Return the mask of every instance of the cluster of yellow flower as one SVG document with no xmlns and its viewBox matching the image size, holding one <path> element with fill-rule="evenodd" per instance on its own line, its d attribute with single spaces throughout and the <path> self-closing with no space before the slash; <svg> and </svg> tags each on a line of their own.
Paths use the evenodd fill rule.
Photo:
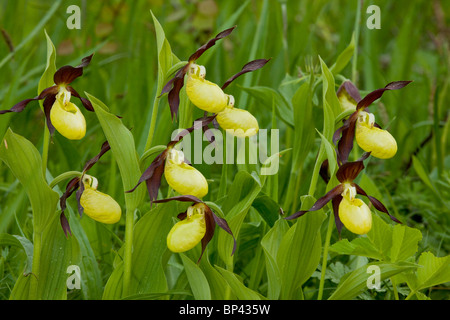
<svg viewBox="0 0 450 320">
<path fill-rule="evenodd" d="M 355 198 L 357 194 L 366 196 L 376 209 L 388 214 L 393 221 L 400 223 L 400 221 L 390 214 L 384 205 L 377 199 L 369 195 L 358 185 L 354 181 L 364 168 L 363 161 L 371 156 L 381 159 L 388 159 L 394 157 L 397 151 L 397 145 L 395 139 L 387 130 L 381 129 L 375 121 L 375 116 L 367 110 L 368 106 L 381 97 L 385 91 L 401 89 L 412 81 L 399 81 L 390 83 L 383 88 L 371 92 L 362 99 L 356 87 L 349 81 L 345 81 L 338 90 L 337 94 L 343 111 L 349 110 L 353 112 L 336 131 L 333 137 L 333 141 L 337 146 L 336 154 L 339 167 L 336 173 L 336 177 L 340 183 L 317 201 L 309 210 L 299 211 L 286 218 L 290 220 L 301 216 L 307 212 L 319 210 L 330 201 L 332 202 L 336 225 L 340 235 L 343 226 L 353 233 L 363 235 L 369 232 L 372 227 L 372 217 L 370 208 L 361 199 Z M 348 161 L 349 155 L 355 142 L 366 152 L 356 161 Z"/>
</svg>

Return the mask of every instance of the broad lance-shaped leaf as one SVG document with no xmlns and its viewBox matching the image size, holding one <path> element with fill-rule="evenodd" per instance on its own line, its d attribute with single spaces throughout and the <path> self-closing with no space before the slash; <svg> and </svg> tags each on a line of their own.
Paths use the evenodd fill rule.
<svg viewBox="0 0 450 320">
<path fill-rule="evenodd" d="M 300 219 L 298 219 L 284 235 L 280 244 L 276 259 L 280 271 L 282 283 L 280 299 L 295 299 L 297 289 L 307 281 L 316 269 L 319 263 L 321 255 L 321 245 L 320 228 L 326 216 L 321 210 L 316 212 L 306 215 Z M 313 197 L 304 197 L 302 203 L 302 207 L 308 207 L 313 200 Z"/>
<path fill-rule="evenodd" d="M 349 300 L 353 299 L 368 289 L 368 283 L 374 285 L 375 278 L 368 278 L 376 272 L 379 272 L 379 280 L 380 282 L 404 271 L 414 270 L 418 265 L 403 262 L 395 263 L 390 263 L 378 262 L 376 263 L 372 263 L 361 267 L 350 273 L 345 275 L 342 279 L 334 293 L 329 298 L 329 300 Z"/>
<path fill-rule="evenodd" d="M 136 152 L 134 138 L 130 131 L 125 127 L 120 119 L 115 115 L 108 112 L 108 108 L 98 99 L 87 93 L 85 94 L 91 102 L 110 147 L 115 159 L 117 162 L 122 179 L 123 185 L 125 191 L 133 188 L 141 175 L 138 156 Z M 133 211 L 143 201 L 145 194 L 145 190 L 143 187 L 139 187 L 132 193 L 125 193 L 125 199 L 127 208 Z"/>
<path fill-rule="evenodd" d="M 57 203 L 59 198 L 58 193 L 50 189 L 42 173 L 42 160 L 38 151 L 30 141 L 8 129 L 0 144 L 0 158 L 10 169 L 16 178 L 20 181 L 26 192 L 30 201 L 33 213 L 33 220 L 34 232 L 40 233 L 55 214 Z"/>
</svg>

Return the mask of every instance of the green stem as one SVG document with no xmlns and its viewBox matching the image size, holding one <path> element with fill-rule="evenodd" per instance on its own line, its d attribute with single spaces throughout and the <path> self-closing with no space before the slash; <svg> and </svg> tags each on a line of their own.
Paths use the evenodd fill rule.
<svg viewBox="0 0 450 320">
<path fill-rule="evenodd" d="M 322 299 L 326 272 L 327 266 L 328 250 L 332 232 L 333 228 L 334 217 L 333 216 L 330 211 L 328 226 L 327 227 L 326 241 L 325 239 L 323 257 L 321 275 L 320 281 L 319 285 L 318 300 Z"/>
<path fill-rule="evenodd" d="M 42 160 L 42 168 L 45 181 L 46 179 L 46 175 L 48 159 L 48 155 L 50 139 L 50 134 L 48 129 L 46 125 L 45 124 L 44 133 L 43 143 Z"/>
<path fill-rule="evenodd" d="M 404 299 L 406 300 L 410 300 L 416 293 L 416 291 L 414 290 L 412 290 L 409 295 Z"/>
<path fill-rule="evenodd" d="M 144 161 L 151 156 L 156 153 L 160 153 L 166 149 L 168 147 L 164 145 L 158 145 L 148 149 L 144 152 L 140 158 L 139 163 L 140 161 L 140 165 L 143 165 Z"/>
<path fill-rule="evenodd" d="M 56 185 L 65 180 L 76 177 L 81 177 L 82 173 L 78 171 L 70 171 L 63 173 L 53 179 L 49 185 L 49 186 L 52 190 Z"/>
<path fill-rule="evenodd" d="M 129 296 L 131 274 L 132 258 L 133 239 L 134 219 L 134 209 L 128 208 L 126 209 L 125 242 L 124 263 L 123 286 L 123 297 Z"/>
<path fill-rule="evenodd" d="M 152 112 L 151 122 L 149 130 L 148 137 L 146 143 L 144 152 L 145 151 L 147 151 L 150 147 L 151 146 L 154 135 L 155 127 L 156 127 L 156 123 L 158 112 L 160 97 L 159 99 L 157 95 L 154 100 Z"/>
<path fill-rule="evenodd" d="M 32 300 L 40 300 L 39 296 L 38 295 L 38 288 L 39 274 L 40 264 L 41 242 L 42 234 L 37 232 L 35 232 L 33 238 L 33 250 L 32 269 L 31 274 L 30 285 L 29 298 Z"/>
<path fill-rule="evenodd" d="M 395 300 L 399 300 L 399 297 L 396 283 L 394 279 L 392 278 L 390 278 L 393 288 Z"/>
</svg>

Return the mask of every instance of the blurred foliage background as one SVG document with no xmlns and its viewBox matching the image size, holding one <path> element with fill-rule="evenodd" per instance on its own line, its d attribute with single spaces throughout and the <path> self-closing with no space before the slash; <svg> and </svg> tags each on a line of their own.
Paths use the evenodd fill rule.
<svg viewBox="0 0 450 320">
<path fill-rule="evenodd" d="M 143 152 L 149 127 L 153 100 L 156 93 L 157 71 L 156 40 L 150 9 L 163 27 L 174 54 L 182 61 L 219 31 L 237 24 L 232 35 L 219 43 L 214 51 L 208 52 L 197 62 L 206 66 L 208 80 L 221 84 L 251 59 L 272 58 L 271 62 L 251 76 L 244 76 L 229 86 L 228 93 L 235 95 L 238 107 L 250 109 L 258 119 L 261 128 L 272 128 L 272 110 L 241 89 L 250 86 L 264 86 L 278 90 L 283 80 L 298 78 L 311 70 L 320 73 L 319 55 L 330 67 L 357 31 L 357 55 L 336 80 L 336 89 L 345 78 L 353 81 L 363 94 L 381 87 L 392 81 L 414 80 L 406 89 L 385 94 L 372 110 L 383 127 L 387 126 L 398 142 L 399 150 L 395 158 L 388 161 L 371 160 L 363 182 L 366 188 L 380 192 L 379 197 L 401 221 L 422 231 L 424 237 L 419 251 L 430 250 L 438 256 L 446 255 L 450 252 L 449 231 L 450 158 L 447 153 L 449 145 L 449 114 L 450 97 L 448 93 L 449 72 L 450 2 L 435 0 L 410 1 L 404 0 L 361 1 L 360 25 L 355 29 L 358 1 L 256 0 L 231 1 L 209 0 L 145 0 L 133 1 L 115 0 L 103 1 L 69 0 L 57 1 L 35 0 L 0 0 L 0 109 L 8 109 L 21 100 L 37 95 L 37 84 L 45 67 L 46 55 L 45 29 L 57 48 L 57 68 L 67 64 L 78 65 L 83 57 L 95 52 L 92 62 L 85 70 L 85 75 L 71 84 L 81 93 L 85 91 L 101 99 L 132 130 L 139 154 Z M 53 177 L 68 170 L 81 170 L 85 162 L 96 154 L 105 138 L 94 114 L 84 112 L 88 125 L 88 133 L 82 141 L 68 141 L 56 133 L 51 142 L 48 167 Z M 30 213 L 25 193 L 18 188 L 14 178 L 5 165 L 0 163 L 0 233 L 31 235 Z M 44 119 L 36 101 L 20 114 L 8 114 L 0 116 L 0 137 L 9 127 L 41 148 Z M 99 236 L 91 240 L 97 259 L 103 263 L 102 275 L 106 280 L 113 263 L 110 247 L 114 240 L 107 231 L 87 219 L 82 219 L 83 227 L 97 230 Z M 91 172 L 103 184 L 102 189 L 118 199 L 122 197 L 117 167 L 108 153 Z M 5 299 L 14 281 L 11 277 L 24 267 L 11 262 L 23 260 L 23 253 L 3 249 L 0 256 L 3 270 L 10 268 L 10 272 L 0 272 L 1 283 L 0 291 Z M 153 145 L 166 144 L 177 124 L 171 122 L 167 99 L 162 99 Z M 291 173 L 291 157 L 282 157 L 278 179 L 280 203 L 286 193 Z M 307 193 L 317 148 L 304 159 L 303 182 L 298 191 L 298 197 Z M 81 29 L 69 30 L 66 25 L 68 5 L 78 5 L 81 9 Z M 293 130 L 279 119 L 276 125 L 280 130 L 280 151 L 293 145 Z M 365 24 L 370 15 L 366 10 L 373 3 L 381 8 L 381 29 L 368 29 Z M 220 180 L 221 166 L 202 166 L 201 170 L 215 181 Z M 314 127 L 320 129 L 323 124 L 321 103 L 314 103 Z M 124 225 L 118 225 L 116 231 L 121 235 Z"/>
</svg>

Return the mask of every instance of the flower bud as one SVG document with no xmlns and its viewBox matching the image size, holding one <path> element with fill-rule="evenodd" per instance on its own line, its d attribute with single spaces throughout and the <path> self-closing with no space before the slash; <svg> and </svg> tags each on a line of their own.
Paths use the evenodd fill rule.
<svg viewBox="0 0 450 320">
<path fill-rule="evenodd" d="M 186 82 L 186 93 L 192 103 L 199 108 L 205 111 L 213 113 L 217 113 L 223 110 L 227 105 L 228 100 L 227 96 L 220 87 L 216 84 L 204 79 L 205 75 L 204 67 L 196 65 L 193 65 Z"/>
<path fill-rule="evenodd" d="M 391 158 L 396 154 L 397 150 L 397 144 L 395 138 L 387 131 L 374 126 L 374 121 L 372 117 L 364 115 L 367 112 L 360 112 L 363 114 L 358 119 L 356 125 L 355 136 L 357 144 L 366 152 L 371 152 L 371 155 L 377 158 L 383 159 L 387 159 Z"/>
<path fill-rule="evenodd" d="M 69 101 L 68 100 L 65 104 L 57 98 L 54 103 L 51 109 L 50 114 L 50 119 L 52 124 L 58 132 L 65 137 L 71 140 L 77 140 L 81 139 L 85 136 L 86 130 L 86 122 L 84 117 L 82 113 L 78 107 L 74 104 Z"/>
<path fill-rule="evenodd" d="M 119 221 L 121 217 L 121 208 L 117 202 L 110 196 L 106 194 L 96 190 L 96 183 L 91 186 L 89 183 L 84 182 L 84 190 L 80 198 L 80 203 L 84 210 L 84 213 L 93 219 L 99 222 L 107 224 L 111 224 L 115 223 Z"/>
<path fill-rule="evenodd" d="M 232 130 L 232 134 L 239 137 L 247 137 L 255 135 L 259 129 L 258 121 L 251 113 L 246 110 L 239 109 L 228 106 L 216 116 L 217 121 L 221 127 L 225 130 Z"/>
<path fill-rule="evenodd" d="M 184 252 L 193 248 L 200 242 L 205 235 L 206 231 L 206 227 L 204 211 L 202 207 L 203 204 L 199 203 L 188 208 L 187 213 L 187 217 L 183 220 L 176 223 L 172 228 L 167 237 L 167 247 L 173 252 Z"/>
<path fill-rule="evenodd" d="M 339 217 L 341 221 L 346 228 L 353 233 L 361 235 L 368 233 L 371 229 L 372 225 L 372 217 L 371 212 L 369 208 L 361 199 L 355 198 L 351 200 L 344 195 L 339 205 Z"/>
<path fill-rule="evenodd" d="M 183 195 L 191 195 L 200 198 L 204 197 L 208 192 L 208 184 L 205 178 L 198 170 L 184 162 L 184 156 L 182 152 L 174 149 L 170 149 L 164 170 L 164 174 L 167 182 L 174 190 Z"/>
</svg>

